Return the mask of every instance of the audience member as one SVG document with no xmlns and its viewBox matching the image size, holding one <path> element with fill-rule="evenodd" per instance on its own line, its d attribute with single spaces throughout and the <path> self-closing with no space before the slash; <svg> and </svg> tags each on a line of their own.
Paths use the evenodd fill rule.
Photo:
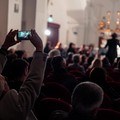
<svg viewBox="0 0 120 120">
<path fill-rule="evenodd" d="M 16 58 L 17 60 L 17 55 L 14 53 L 10 54 L 9 54 L 5 57 L 7 57 L 7 61 L 3 69 L 2 74 L 2 75 L 8 77 L 6 76 L 10 76 L 10 72 L 11 64 Z"/>
<path fill-rule="evenodd" d="M 72 56 L 73 58 L 73 53 L 71 52 L 69 52 L 67 57 L 66 60 L 66 66 L 67 66 L 72 63 L 73 63 Z"/>
<path fill-rule="evenodd" d="M 51 62 L 52 67 L 53 69 L 53 73 L 52 73 L 47 77 L 46 82 L 55 82 L 59 83 L 63 85 L 70 90 L 71 93 L 72 91 L 76 85 L 76 79 L 73 77 L 75 76 L 73 76 L 66 70 L 65 65 L 65 59 L 60 56 L 57 56 L 53 58 Z"/>
<path fill-rule="evenodd" d="M 69 47 L 67 51 L 67 55 L 69 52 L 76 53 L 75 46 L 75 44 L 71 42 L 69 45 Z"/>
<path fill-rule="evenodd" d="M 87 46 L 88 48 L 88 46 L 84 44 L 83 45 L 80 51 L 78 52 L 82 55 L 84 55 L 88 56 L 87 52 L 88 50 Z"/>
<path fill-rule="evenodd" d="M 23 50 L 17 50 L 18 51 L 15 51 L 16 56 L 17 54 L 17 58 L 19 58 L 23 59 L 25 51 Z"/>
<path fill-rule="evenodd" d="M 46 81 L 47 76 L 51 73 L 52 69 L 51 64 L 52 58 L 56 56 L 61 56 L 60 51 L 57 49 L 52 49 L 48 54 L 46 65 L 45 72 L 44 81 Z"/>
<path fill-rule="evenodd" d="M 85 82 L 78 84 L 75 88 L 72 94 L 71 101 L 72 99 L 72 110 L 68 114 L 62 111 L 58 111 L 54 112 L 55 113 L 51 115 L 51 119 L 49 120 L 58 120 L 57 117 L 58 115 L 59 120 L 95 120 L 95 119 L 97 116 L 97 111 L 101 104 L 102 104 L 103 98 L 104 93 L 101 87 L 94 83 L 90 82 Z"/>
<path fill-rule="evenodd" d="M 84 66 L 86 64 L 87 60 L 87 56 L 85 55 L 81 55 L 81 59 L 80 64 Z"/>
<path fill-rule="evenodd" d="M 102 63 L 104 68 L 106 69 L 111 67 L 111 65 L 108 59 L 109 58 L 104 57 L 106 58 L 103 58 Z"/>
<path fill-rule="evenodd" d="M 86 63 L 84 65 L 85 70 L 87 70 L 90 66 L 91 65 L 93 60 L 94 60 L 94 57 L 87 57 L 86 59 Z"/>
<path fill-rule="evenodd" d="M 10 72 L 9 76 L 6 76 L 8 81 L 9 87 L 12 89 L 16 89 L 17 91 L 21 88 L 20 87 L 24 81 L 25 81 L 28 74 L 28 69 L 29 65 L 27 61 L 23 59 L 17 59 L 12 62 L 9 71 L 10 69 L 9 74 Z"/>
<path fill-rule="evenodd" d="M 36 119 L 32 111 L 31 111 L 34 105 L 34 103 L 38 96 L 40 92 L 41 84 L 42 86 L 42 81 L 44 73 L 45 59 L 46 55 L 42 52 L 43 50 L 43 46 L 41 38 L 38 35 L 35 31 L 36 30 L 31 30 L 31 36 L 29 36 L 29 38 L 32 44 L 35 46 L 36 50 L 34 54 L 32 63 L 31 64 L 30 71 L 27 78 L 22 85 L 18 93 L 15 89 L 8 90 L 5 94 L 4 91 L 4 77 L 2 78 L 0 78 L 0 98 L 1 96 L 0 103 L 0 120 L 34 120 Z M 16 39 L 14 39 L 18 31 L 16 30 L 11 30 L 6 37 L 5 41 L 0 50 L 0 73 L 1 73 L 5 63 L 6 59 L 6 52 L 8 48 L 19 42 L 14 40 Z"/>
<path fill-rule="evenodd" d="M 51 45 L 50 41 L 47 41 L 47 42 L 44 48 L 44 52 L 48 54 L 52 48 Z"/>
<path fill-rule="evenodd" d="M 73 63 L 68 65 L 68 68 L 72 68 L 73 70 L 77 70 L 83 73 L 85 73 L 85 70 L 83 66 L 81 65 L 80 64 L 81 60 L 80 62 L 80 55 L 78 54 L 74 54 L 73 57 Z"/>
<path fill-rule="evenodd" d="M 56 56 L 61 56 L 60 51 L 57 49 L 52 49 L 48 54 L 48 58 L 52 58 Z"/>
<path fill-rule="evenodd" d="M 56 46 L 55 45 L 55 49 L 58 49 L 59 50 L 62 57 L 65 58 L 66 58 L 66 54 L 65 50 L 64 50 L 61 42 L 58 42 Z"/>
<path fill-rule="evenodd" d="M 107 80 L 107 74 L 105 70 L 106 69 L 104 69 L 100 67 L 96 67 L 92 69 L 90 73 L 90 81 L 95 83 L 102 87 L 102 88 L 107 95 L 109 95 L 112 100 L 116 100 L 120 98 L 120 94 L 112 88 L 109 84 L 109 82 L 108 84 L 106 78 Z"/>
<path fill-rule="evenodd" d="M 90 72 L 93 68 L 98 67 L 102 67 L 102 60 L 101 60 L 97 58 L 98 59 L 94 59 L 89 67 L 86 71 L 86 75 L 89 75 Z"/>
<path fill-rule="evenodd" d="M 96 51 L 94 49 L 94 44 L 90 44 L 88 49 L 87 54 L 91 57 L 95 57 L 96 53 Z"/>
</svg>

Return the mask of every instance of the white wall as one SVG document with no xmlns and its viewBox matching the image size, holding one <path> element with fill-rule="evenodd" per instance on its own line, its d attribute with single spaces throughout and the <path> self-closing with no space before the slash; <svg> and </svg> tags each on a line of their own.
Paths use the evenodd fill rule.
<svg viewBox="0 0 120 120">
<path fill-rule="evenodd" d="M 36 8 L 36 0 L 23 0 L 23 4 L 22 17 L 22 30 L 28 30 L 36 28 L 35 27 L 35 22 Z"/>
<path fill-rule="evenodd" d="M 45 29 L 46 31 L 47 25 L 47 0 L 36 0 L 36 13 L 35 24 L 35 28 L 38 34 L 39 34 L 43 41 L 44 46 L 46 42 L 46 37 L 44 33 Z"/>
<path fill-rule="evenodd" d="M 59 41 L 63 43 L 63 46 L 66 45 L 67 41 L 66 42 L 67 36 L 67 23 L 66 25 L 67 21 L 67 13 L 66 15 L 67 5 L 66 7 L 67 4 L 65 0 L 49 0 L 52 1 L 49 3 L 48 10 L 49 8 L 48 13 L 48 15 L 52 14 L 53 15 L 53 19 L 54 21 L 52 22 L 60 24 L 59 40 Z M 51 2 L 54 4 L 51 5 Z"/>
<path fill-rule="evenodd" d="M 8 0 L 0 0 L 0 46 L 1 46 L 3 42 L 7 32 L 7 25 L 8 11 Z"/>
<path fill-rule="evenodd" d="M 84 45 L 85 40 L 84 42 L 85 37 L 84 39 L 85 35 L 85 26 L 86 22 L 85 17 L 85 11 L 87 4 L 87 0 L 81 0 L 83 1 L 77 0 L 73 0 L 75 1 L 69 0 L 67 0 L 67 22 L 69 34 L 68 37 L 68 45 L 70 42 L 74 42 L 75 43 L 77 47 L 80 47 L 83 43 Z M 78 34 L 74 34 L 75 30 L 77 33 Z"/>
<path fill-rule="evenodd" d="M 44 33 L 45 30 L 47 26 L 47 0 L 24 0 L 23 3 L 23 8 L 22 23 L 22 29 L 25 30 L 36 29 L 37 32 L 40 36 L 43 41 L 44 46 L 46 42 L 46 37 Z M 26 51 L 28 55 L 28 56 L 32 56 L 33 55 L 33 51 L 35 50 L 34 46 L 29 42 L 31 41 L 24 41 L 20 44 L 22 45 L 19 45 L 18 49 L 22 49 Z"/>
<path fill-rule="evenodd" d="M 16 30 L 15 29 L 21 30 L 22 16 L 22 0 L 9 0 L 8 3 L 8 25 L 7 23 L 8 27 L 7 25 L 7 31 L 10 31 L 10 29 Z M 19 44 L 18 44 L 14 46 L 12 47 L 16 49 Z M 15 7 L 16 4 L 16 9 Z"/>
<path fill-rule="evenodd" d="M 22 17 L 22 25 L 21 29 L 24 30 L 28 30 L 35 29 L 35 21 L 36 7 L 36 0 L 23 0 L 23 4 Z M 25 40 L 24 42 L 23 40 L 19 46 L 17 46 L 17 49 L 21 49 L 26 51 L 29 57 L 30 56 L 34 53 L 33 52 L 34 48 L 30 41 L 29 40 Z"/>
<path fill-rule="evenodd" d="M 8 4 L 9 2 L 8 7 L 8 32 L 11 28 L 14 29 L 20 29 L 21 30 L 22 15 L 22 0 L 9 0 Z M 18 12 L 15 12 L 15 3 L 18 7 Z"/>
</svg>

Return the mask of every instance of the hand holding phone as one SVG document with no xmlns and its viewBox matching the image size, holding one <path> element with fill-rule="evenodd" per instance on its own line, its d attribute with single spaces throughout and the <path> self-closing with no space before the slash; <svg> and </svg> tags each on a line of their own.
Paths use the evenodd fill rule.
<svg viewBox="0 0 120 120">
<path fill-rule="evenodd" d="M 29 40 L 29 36 L 31 36 L 31 31 L 18 31 L 17 35 L 17 39 L 21 41 L 22 40 Z"/>
<path fill-rule="evenodd" d="M 6 49 L 7 49 L 12 46 L 20 42 L 21 41 L 16 41 L 15 38 L 16 34 L 17 36 L 18 30 L 15 30 L 11 29 L 7 35 L 3 44 L 1 48 Z"/>
</svg>

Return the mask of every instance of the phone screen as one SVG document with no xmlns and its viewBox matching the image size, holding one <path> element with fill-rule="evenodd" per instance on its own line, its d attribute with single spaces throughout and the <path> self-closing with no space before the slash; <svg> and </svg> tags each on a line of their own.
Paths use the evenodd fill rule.
<svg viewBox="0 0 120 120">
<path fill-rule="evenodd" d="M 28 40 L 28 36 L 32 34 L 31 33 L 30 31 L 18 31 L 17 38 L 19 40 Z"/>
</svg>

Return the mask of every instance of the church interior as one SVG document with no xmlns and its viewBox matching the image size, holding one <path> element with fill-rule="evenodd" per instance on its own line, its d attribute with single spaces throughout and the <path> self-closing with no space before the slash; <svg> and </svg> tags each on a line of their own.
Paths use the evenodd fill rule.
<svg viewBox="0 0 120 120">
<path fill-rule="evenodd" d="M 16 29 L 26 31 L 34 28 L 39 34 L 43 40 L 45 46 L 47 39 L 53 36 L 52 31 L 48 30 L 50 24 L 54 24 L 54 28 L 56 26 L 58 30 L 56 34 L 55 32 L 56 38 L 54 42 L 55 45 L 58 41 L 60 42 L 66 47 L 71 42 L 75 43 L 78 48 L 84 44 L 88 45 L 90 44 L 94 44 L 97 50 L 99 46 L 99 37 L 104 36 L 105 39 L 109 38 L 110 34 L 115 30 L 117 29 L 116 33 L 120 33 L 118 28 L 119 28 L 120 21 L 119 8 L 120 0 L 107 0 L 103 1 L 97 0 L 61 0 L 62 1 L 54 0 L 4 0 L 0 0 L 0 14 L 1 18 L 0 29 L 0 44 L 2 44 L 5 36 L 11 28 L 12 29 Z M 31 54 L 34 49 L 29 42 L 30 41 L 24 41 L 20 45 L 13 47 L 16 49 L 26 49 L 29 55 L 31 55 Z M 51 35 L 45 35 L 46 32 Z M 104 28 L 104 31 L 100 30 Z M 103 43 L 104 45 L 104 41 L 103 39 Z"/>
</svg>

